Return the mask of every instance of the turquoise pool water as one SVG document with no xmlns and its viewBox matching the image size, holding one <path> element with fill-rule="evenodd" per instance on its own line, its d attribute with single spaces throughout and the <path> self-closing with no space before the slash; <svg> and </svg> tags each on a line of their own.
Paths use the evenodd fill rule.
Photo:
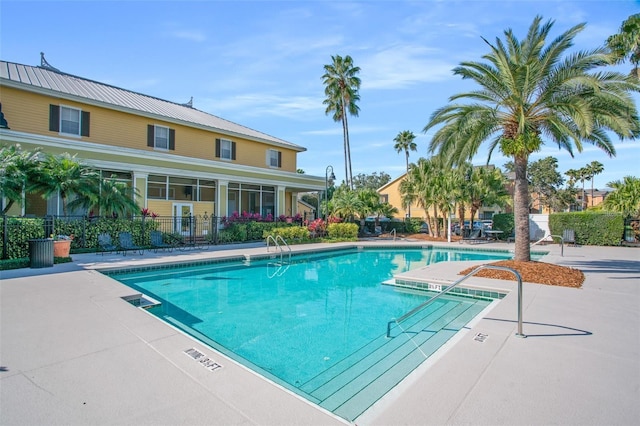
<svg viewBox="0 0 640 426">
<path fill-rule="evenodd" d="M 109 273 L 112 277 L 160 301 L 161 306 L 148 310 L 153 314 L 312 401 L 351 420 L 396 384 L 476 315 L 489 304 L 491 300 L 454 296 L 443 297 L 403 324 L 403 328 L 416 329 L 413 333 L 394 333 L 397 337 L 386 339 L 386 325 L 390 319 L 399 317 L 435 294 L 430 292 L 403 289 L 381 284 L 396 274 L 437 262 L 452 260 L 493 260 L 511 257 L 508 253 L 423 249 L 353 249 L 293 256 L 288 264 L 280 265 L 279 257 L 249 262 L 215 263 L 205 265 L 125 273 Z M 389 375 L 384 385 L 372 383 L 383 374 Z M 416 340 L 439 342 L 422 348 Z M 402 371 L 390 372 L 403 363 Z M 389 355 L 394 353 L 398 359 L 391 361 Z M 368 386 L 376 389 L 361 393 Z"/>
</svg>

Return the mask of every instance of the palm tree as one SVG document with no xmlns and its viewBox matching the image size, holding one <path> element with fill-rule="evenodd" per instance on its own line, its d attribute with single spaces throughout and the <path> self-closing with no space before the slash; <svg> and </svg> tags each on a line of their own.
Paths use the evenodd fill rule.
<svg viewBox="0 0 640 426">
<path fill-rule="evenodd" d="M 94 202 L 99 196 L 99 173 L 78 161 L 75 156 L 66 153 L 59 155 L 48 154 L 42 163 L 39 172 L 28 189 L 33 192 L 42 192 L 42 197 L 46 199 L 58 193 L 62 201 L 63 213 L 66 217 L 69 208 L 78 208 Z M 68 199 L 72 196 L 76 198 L 70 203 Z"/>
<path fill-rule="evenodd" d="M 515 171 L 514 210 L 516 239 L 514 260 L 530 261 L 527 164 L 530 154 L 541 149 L 544 137 L 573 155 L 574 148 L 581 153 L 584 143 L 594 144 L 610 156 L 615 156 L 615 149 L 606 130 L 610 130 L 622 139 L 640 137 L 640 126 L 636 107 L 630 92 L 640 90 L 637 79 L 614 72 L 590 72 L 597 68 L 612 63 L 612 56 L 604 47 L 565 55 L 577 34 L 584 29 L 584 23 L 574 26 L 547 44 L 547 37 L 553 25 L 553 21 L 542 24 L 542 18 L 538 16 L 533 21 L 524 40 L 518 40 L 511 29 L 504 31 L 505 38 L 492 44 L 485 40 L 491 52 L 483 56 L 486 62 L 464 62 L 452 71 L 464 79 L 472 79 L 482 87 L 478 90 L 454 95 L 449 99 L 452 103 L 435 111 L 423 131 L 440 126 L 430 143 L 429 151 L 442 153 L 452 165 L 471 160 L 485 141 L 489 141 L 489 158 L 497 147 L 504 156 L 512 157 Z M 461 99 L 469 99 L 471 104 L 456 103 Z"/>
<path fill-rule="evenodd" d="M 409 151 L 417 151 L 417 145 L 414 141 L 416 137 L 411 131 L 406 130 L 398 133 L 394 140 L 395 143 L 394 148 L 397 153 L 405 152 L 406 166 L 407 174 L 409 171 Z"/>
<path fill-rule="evenodd" d="M 496 168 L 477 167 L 472 170 L 469 186 L 469 195 L 471 199 L 470 205 L 471 223 L 473 223 L 476 213 L 483 205 L 487 206 L 496 205 L 503 207 L 508 202 L 509 195 L 506 189 L 506 181 L 500 170 Z"/>
<path fill-rule="evenodd" d="M 406 201 L 416 202 L 418 206 L 424 209 L 427 222 L 429 226 L 429 231 L 430 235 L 435 236 L 438 231 L 437 224 L 437 207 L 435 204 L 435 189 L 434 180 L 441 170 L 433 159 L 428 159 L 420 158 L 417 163 L 412 166 L 406 180 L 399 185 L 399 191 L 403 199 Z M 433 206 L 435 219 L 433 221 L 429 210 Z"/>
<path fill-rule="evenodd" d="M 6 198 L 7 202 L 1 210 L 3 215 L 7 213 L 12 206 L 16 203 L 21 205 L 27 183 L 33 176 L 39 165 L 39 150 L 31 152 L 22 150 L 19 144 L 0 148 L 0 205 Z"/>
<path fill-rule="evenodd" d="M 455 169 L 453 179 L 455 179 L 455 183 L 452 195 L 457 205 L 458 211 L 458 217 L 461 227 L 463 226 L 465 218 L 466 207 L 471 204 L 471 176 L 473 171 L 473 167 L 471 163 L 465 162 Z"/>
<path fill-rule="evenodd" d="M 406 171 L 408 175 L 409 171 L 409 151 L 417 151 L 417 146 L 414 141 L 416 137 L 411 131 L 406 130 L 399 133 L 394 139 L 395 143 L 394 148 L 398 153 L 405 152 L 406 167 Z M 407 213 L 410 218 L 411 212 L 411 204 L 407 204 Z"/>
<path fill-rule="evenodd" d="M 632 176 L 625 176 L 621 182 L 620 180 L 608 183 L 607 186 L 608 186 L 615 190 L 606 196 L 603 205 L 605 209 L 622 213 L 626 217 L 640 217 L 640 178 Z"/>
<path fill-rule="evenodd" d="M 333 214 L 338 215 L 343 218 L 351 221 L 357 213 L 361 210 L 360 202 L 361 202 L 356 191 L 351 190 L 345 185 L 341 185 L 335 192 L 331 201 L 331 206 L 330 213 Z"/>
<path fill-rule="evenodd" d="M 604 171 L 604 165 L 597 161 L 593 161 L 586 166 L 585 167 L 586 171 L 589 177 L 588 180 L 592 181 L 591 182 L 591 207 L 593 207 L 594 185 L 594 177 Z"/>
<path fill-rule="evenodd" d="M 365 222 L 367 217 L 374 214 L 379 215 L 380 207 L 381 207 L 380 196 L 375 190 L 369 189 L 364 189 L 362 190 L 356 191 L 358 202 L 355 207 L 358 216 L 360 220 L 361 231 L 364 231 Z"/>
<path fill-rule="evenodd" d="M 324 66 L 325 73 L 322 78 L 325 89 L 326 98 L 323 102 L 326 107 L 325 114 L 333 113 L 333 121 L 342 121 L 343 132 L 345 163 L 345 180 L 349 188 L 353 190 L 352 181 L 351 158 L 350 151 L 347 115 L 358 116 L 359 110 L 356 102 L 360 100 L 359 91 L 361 81 L 356 75 L 360 72 L 360 68 L 354 66 L 352 58 L 348 55 L 343 58 L 340 55 L 332 56 L 332 64 Z"/>
<path fill-rule="evenodd" d="M 140 212 L 140 208 L 136 201 L 136 197 L 140 195 L 138 189 L 131 186 L 124 182 L 119 182 L 113 179 L 102 179 L 100 185 L 100 196 L 86 209 L 97 211 L 99 216 L 104 216 L 108 215 L 120 217 L 130 217 Z"/>
<path fill-rule="evenodd" d="M 633 65 L 632 74 L 640 78 L 638 67 L 640 60 L 640 14 L 634 14 L 622 23 L 620 33 L 610 36 L 607 40 L 607 45 L 617 57 L 617 62 L 623 62 L 628 58 Z"/>
</svg>

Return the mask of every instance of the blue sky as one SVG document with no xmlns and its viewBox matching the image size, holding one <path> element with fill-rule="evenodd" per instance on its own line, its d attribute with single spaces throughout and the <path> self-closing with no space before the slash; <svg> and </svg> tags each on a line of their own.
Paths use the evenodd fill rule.
<svg viewBox="0 0 640 426">
<path fill-rule="evenodd" d="M 522 39 L 536 14 L 555 21 L 554 36 L 583 21 L 588 26 L 575 40 L 575 49 L 589 49 L 601 45 L 630 15 L 640 12 L 640 2 L 623 0 L 591 1 L 244 1 L 24 1 L 1 0 L 0 9 L 0 59 L 30 65 L 40 65 L 40 52 L 44 52 L 49 63 L 62 71 L 176 102 L 185 103 L 193 96 L 193 107 L 308 148 L 298 156 L 298 167 L 310 174 L 324 177 L 327 165 L 333 166 L 338 181 L 344 179 L 342 128 L 324 113 L 323 66 L 331 62 L 331 55 L 350 55 L 361 69 L 360 116 L 349 118 L 353 173 L 386 172 L 394 178 L 405 172 L 404 155 L 395 152 L 393 139 L 400 131 L 411 130 L 417 137 L 418 152 L 411 152 L 411 162 L 427 154 L 429 135 L 421 132 L 433 111 L 447 103 L 449 96 L 475 87 L 453 75 L 451 70 L 462 61 L 479 60 L 488 50 L 482 38 L 492 41 L 510 27 Z M 639 176 L 640 141 L 620 142 L 614 137 L 617 156 L 612 159 L 589 145 L 573 159 L 566 152 L 547 144 L 531 161 L 551 155 L 557 157 L 560 171 L 583 166 L 595 160 L 604 164 L 605 172 L 594 179 L 596 189 L 627 175 Z M 487 152 L 481 149 L 472 163 L 486 164 Z M 491 163 L 501 167 L 507 160 L 495 152 Z M 616 68 L 627 73 L 631 66 L 626 64 Z"/>
</svg>

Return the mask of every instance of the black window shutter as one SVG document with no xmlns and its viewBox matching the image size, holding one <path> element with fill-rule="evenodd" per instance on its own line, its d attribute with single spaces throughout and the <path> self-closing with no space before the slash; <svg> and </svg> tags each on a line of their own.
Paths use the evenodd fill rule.
<svg viewBox="0 0 640 426">
<path fill-rule="evenodd" d="M 59 130 L 59 106 L 50 104 L 50 117 L 49 130 L 58 132 Z"/>
<path fill-rule="evenodd" d="M 169 150 L 175 150 L 175 129 L 169 129 Z"/>
<path fill-rule="evenodd" d="M 217 138 L 215 140 L 215 157 L 220 158 L 220 140 L 221 139 Z"/>
<path fill-rule="evenodd" d="M 154 125 L 148 125 L 147 145 L 147 146 L 152 147 L 156 146 L 155 145 L 155 144 Z"/>
<path fill-rule="evenodd" d="M 82 111 L 81 116 L 81 135 L 84 136 L 88 137 L 89 136 L 90 124 L 90 113 L 86 111 Z"/>
<path fill-rule="evenodd" d="M 236 143 L 234 142 L 232 142 L 232 153 L 231 157 L 232 160 L 236 160 Z"/>
<path fill-rule="evenodd" d="M 277 165 L 278 167 L 282 167 L 282 154 L 279 150 L 278 152 L 278 156 Z"/>
</svg>

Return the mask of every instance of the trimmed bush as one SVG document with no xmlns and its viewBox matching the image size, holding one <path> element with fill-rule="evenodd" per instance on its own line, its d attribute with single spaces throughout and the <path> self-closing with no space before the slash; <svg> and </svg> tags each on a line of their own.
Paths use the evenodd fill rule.
<svg viewBox="0 0 640 426">
<path fill-rule="evenodd" d="M 492 229 L 497 230 L 503 231 L 503 234 L 500 234 L 499 238 L 505 240 L 511 236 L 514 231 L 515 227 L 514 216 L 512 213 L 503 213 L 499 214 L 494 214 L 492 218 L 493 222 Z"/>
<path fill-rule="evenodd" d="M 279 236 L 283 238 L 287 243 L 294 242 L 299 242 L 306 241 L 310 239 L 310 231 L 306 227 L 294 226 L 287 226 L 285 227 L 281 227 L 273 228 L 269 230 L 265 230 L 263 234 L 263 238 L 267 238 L 269 235 L 273 235 L 275 237 Z"/>
<path fill-rule="evenodd" d="M 607 246 L 620 245 L 624 232 L 624 218 L 622 214 L 618 213 L 610 213 L 600 212 L 585 211 L 581 212 L 557 213 L 549 215 L 549 225 L 551 234 L 562 235 L 565 229 L 573 229 L 575 232 L 576 243 L 584 245 L 596 245 Z"/>
<path fill-rule="evenodd" d="M 358 236 L 359 225 L 354 223 L 332 223 L 327 226 L 328 236 L 331 239 L 339 239 L 356 240 Z"/>
</svg>

